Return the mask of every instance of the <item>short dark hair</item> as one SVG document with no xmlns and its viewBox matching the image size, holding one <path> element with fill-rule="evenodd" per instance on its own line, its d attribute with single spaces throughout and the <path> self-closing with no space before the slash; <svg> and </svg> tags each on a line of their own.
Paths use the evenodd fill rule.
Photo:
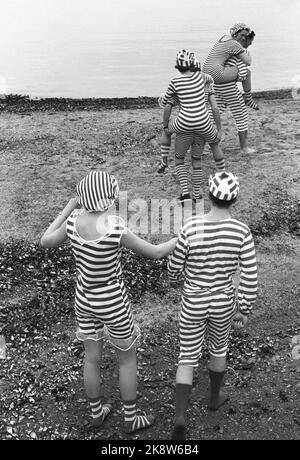
<svg viewBox="0 0 300 460">
<path fill-rule="evenodd" d="M 223 208 L 227 209 L 237 201 L 237 197 L 236 197 L 231 200 L 222 200 L 218 198 L 216 198 L 210 191 L 209 194 L 209 198 L 215 206 L 220 207 L 218 208 Z"/>
<path fill-rule="evenodd" d="M 180 72 L 184 73 L 189 71 L 191 69 L 188 67 L 184 67 L 179 65 L 175 65 L 175 69 L 176 69 Z"/>
</svg>

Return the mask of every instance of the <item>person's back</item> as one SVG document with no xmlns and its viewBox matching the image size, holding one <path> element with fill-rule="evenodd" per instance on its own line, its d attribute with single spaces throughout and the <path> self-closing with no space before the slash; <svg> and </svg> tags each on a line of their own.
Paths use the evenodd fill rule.
<svg viewBox="0 0 300 460">
<path fill-rule="evenodd" d="M 227 36 L 223 36 L 212 48 L 209 53 L 203 65 L 203 71 L 211 75 L 214 79 L 216 83 L 223 82 L 223 78 L 222 76 L 226 62 L 233 56 L 238 56 L 245 51 L 244 49 L 240 43 L 239 43 L 231 37 Z"/>
<path fill-rule="evenodd" d="M 248 227 L 238 220 L 231 218 L 225 220 L 215 221 L 210 221 L 205 216 L 193 216 L 182 229 L 181 238 L 184 234 L 184 241 L 181 243 L 188 246 L 188 251 L 185 260 L 184 270 L 183 274 L 185 279 L 184 290 L 187 294 L 197 291 L 206 289 L 217 290 L 224 290 L 232 286 L 233 276 L 237 271 L 240 259 L 247 250 L 250 232 Z M 176 261 L 168 267 L 171 275 L 173 266 L 176 270 Z"/>
<path fill-rule="evenodd" d="M 99 170 L 93 170 L 77 184 L 77 198 L 70 201 L 45 232 L 41 239 L 41 246 L 46 247 L 58 247 L 69 239 L 75 256 L 77 272 L 77 280 L 75 296 L 75 314 L 78 327 L 76 333 L 77 339 L 83 343 L 85 352 L 84 363 L 84 385 L 91 409 L 93 427 L 100 427 L 112 409 L 112 401 L 102 403 L 100 367 L 103 349 L 103 341 L 107 340 L 115 349 L 119 360 L 119 382 L 124 414 L 124 432 L 131 434 L 141 429 L 150 427 L 154 421 L 154 416 L 138 412 L 136 406 L 137 376 L 136 345 L 141 331 L 134 321 L 124 281 L 121 275 L 121 246 L 146 257 L 155 258 L 165 257 L 173 248 L 175 244 L 173 240 L 153 246 L 132 233 L 118 216 L 112 216 L 109 210 L 119 195 L 118 184 L 114 176 Z M 78 206 L 82 207 L 80 211 L 76 210 Z"/>
<path fill-rule="evenodd" d="M 162 105 L 174 104 L 174 99 L 178 101 L 180 108 L 179 114 L 173 124 L 173 127 L 176 132 L 186 132 L 200 130 L 208 123 L 209 117 L 205 102 L 204 80 L 201 72 L 191 70 L 191 58 L 190 53 L 185 50 L 183 50 L 177 55 L 175 68 L 180 72 L 180 75 L 172 79 L 162 100 Z"/>
<path fill-rule="evenodd" d="M 114 216 L 107 216 L 106 222 L 100 222 L 100 217 L 96 215 L 94 216 L 78 210 L 73 212 L 67 221 L 67 235 L 71 243 L 72 249 L 75 257 L 78 274 L 78 280 L 85 289 L 91 289 L 100 285 L 108 284 L 120 277 L 122 273 L 120 257 L 121 251 L 120 240 L 124 231 L 125 225 L 121 218 Z"/>
<path fill-rule="evenodd" d="M 247 324 L 247 316 L 250 312 L 256 298 L 257 284 L 257 275 L 255 251 L 252 235 L 247 225 L 231 217 L 230 208 L 236 201 L 239 191 L 239 182 L 233 174 L 226 172 L 220 172 L 209 178 L 209 196 L 211 203 L 211 209 L 206 215 L 193 217 L 181 229 L 176 247 L 169 259 L 168 268 L 170 279 L 174 281 L 183 275 L 184 283 L 182 291 L 179 327 L 180 331 L 180 350 L 176 375 L 176 412 L 172 436 L 173 440 L 186 440 L 186 415 L 193 382 L 193 369 L 198 366 L 204 341 L 206 338 L 210 357 L 209 362 L 210 389 L 209 410 L 218 410 L 229 398 L 221 389 L 226 367 L 226 356 L 228 348 L 231 327 L 233 323 L 239 327 Z M 239 265 L 240 277 L 237 299 L 232 278 Z"/>
</svg>

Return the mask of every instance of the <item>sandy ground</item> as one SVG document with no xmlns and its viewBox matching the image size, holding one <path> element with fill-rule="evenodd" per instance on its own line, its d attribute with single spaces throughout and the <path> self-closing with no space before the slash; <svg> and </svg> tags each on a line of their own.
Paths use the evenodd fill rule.
<svg viewBox="0 0 300 460">
<path fill-rule="evenodd" d="M 159 139 L 161 127 L 161 109 L 151 107 L 142 109 L 57 111 L 12 113 L 5 111 L 1 113 L 0 152 L 0 229 L 1 241 L 5 244 L 10 239 L 36 242 L 49 223 L 74 193 L 76 184 L 92 167 L 101 167 L 117 177 L 122 191 L 128 192 L 129 199 L 137 198 L 149 201 L 154 198 L 176 198 L 179 194 L 179 187 L 174 174 L 174 162 L 172 156 L 168 172 L 162 176 L 155 173 L 159 155 Z M 259 286 L 258 299 L 248 328 L 250 335 L 271 335 L 280 329 L 288 330 L 299 326 L 299 293 L 300 253 L 299 235 L 294 227 L 297 217 L 297 202 L 300 197 L 300 144 L 299 101 L 290 99 L 273 100 L 259 99 L 260 112 L 250 111 L 250 123 L 249 144 L 257 149 L 257 153 L 245 156 L 239 153 L 237 136 L 230 113 L 223 115 L 224 138 L 222 142 L 227 168 L 239 177 L 241 186 L 240 199 L 234 210 L 234 215 L 249 224 L 255 235 L 259 272 Z M 146 293 L 134 307 L 135 314 L 142 327 L 148 329 L 161 324 L 166 327 L 170 321 L 175 321 L 179 310 L 178 294 L 170 290 L 162 300 L 159 295 Z M 274 424 L 272 435 L 268 430 L 264 433 L 265 439 L 298 438 L 299 426 L 285 418 L 286 426 Z M 292 400 L 299 403 L 299 395 L 295 389 L 300 380 L 299 368 L 293 368 L 290 343 L 286 342 L 282 357 L 290 361 L 291 382 L 288 388 L 293 393 Z M 209 153 L 203 157 L 203 168 L 207 176 L 215 170 L 212 158 Z M 145 235 L 153 242 L 166 240 L 170 235 Z M 5 301 L 14 302 L 19 294 L 13 292 L 4 295 Z M 259 385 L 264 385 L 259 376 L 254 391 L 259 393 Z M 247 436 L 238 430 L 231 438 Z M 218 436 L 202 430 L 202 437 Z M 158 429 L 147 437 L 160 436 Z M 280 377 L 280 369 L 277 370 L 274 382 Z M 194 429 L 193 435 L 196 440 L 198 435 Z M 111 423 L 106 430 L 113 430 Z M 104 437 L 109 435 L 104 431 Z"/>
</svg>

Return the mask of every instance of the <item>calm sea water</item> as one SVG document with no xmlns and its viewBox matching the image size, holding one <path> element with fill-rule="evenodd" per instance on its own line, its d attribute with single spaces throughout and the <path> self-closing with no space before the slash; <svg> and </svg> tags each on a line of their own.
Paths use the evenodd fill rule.
<svg viewBox="0 0 300 460">
<path fill-rule="evenodd" d="M 33 97 L 118 97 L 156 96 L 165 90 L 171 77 L 175 74 L 174 62 L 177 51 L 184 48 L 194 51 L 203 62 L 214 42 L 228 31 L 229 27 L 236 22 L 246 22 L 256 31 L 256 38 L 250 50 L 252 58 L 253 90 L 273 89 L 292 87 L 293 80 L 300 81 L 300 0 L 186 0 L 179 5 L 170 0 L 153 0 L 148 2 L 139 0 L 0 0 L 1 11 L 0 24 L 0 93 L 28 94 Z"/>
</svg>

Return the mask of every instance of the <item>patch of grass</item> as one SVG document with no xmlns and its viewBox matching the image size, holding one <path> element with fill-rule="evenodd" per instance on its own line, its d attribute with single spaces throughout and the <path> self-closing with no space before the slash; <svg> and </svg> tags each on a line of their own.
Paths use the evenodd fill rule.
<svg viewBox="0 0 300 460">
<path fill-rule="evenodd" d="M 274 188 L 273 183 L 267 191 L 263 192 L 262 196 L 251 215 L 249 226 L 254 237 L 270 237 L 283 231 L 295 235 L 300 236 L 300 216 L 298 204 L 284 191 L 279 188 Z"/>
<path fill-rule="evenodd" d="M 16 304 L 12 302 L 6 302 L 0 306 L 0 311 L 7 336 L 30 336 L 37 331 L 47 330 L 61 318 L 73 314 L 73 307 L 75 288 L 76 270 L 72 252 L 69 245 L 54 249 L 45 249 L 36 243 L 29 243 L 24 240 L 11 240 L 7 243 L 0 245 L 0 293 L 13 293 L 18 286 L 26 287 L 28 295 Z M 129 251 L 124 250 L 123 257 L 123 275 L 128 291 L 129 297 L 132 302 L 137 302 L 145 291 L 154 291 L 163 297 L 168 289 L 168 279 L 166 273 L 166 260 L 158 261 L 142 258 Z"/>
</svg>

